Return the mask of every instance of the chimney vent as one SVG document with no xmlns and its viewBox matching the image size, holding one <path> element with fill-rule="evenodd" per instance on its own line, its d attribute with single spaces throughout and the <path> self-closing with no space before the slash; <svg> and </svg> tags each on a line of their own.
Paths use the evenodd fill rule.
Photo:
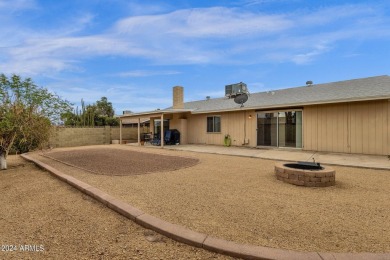
<svg viewBox="0 0 390 260">
<path fill-rule="evenodd" d="M 184 90 L 182 86 L 177 86 L 173 87 L 173 109 L 184 109 L 184 107 L 183 94 Z"/>
</svg>

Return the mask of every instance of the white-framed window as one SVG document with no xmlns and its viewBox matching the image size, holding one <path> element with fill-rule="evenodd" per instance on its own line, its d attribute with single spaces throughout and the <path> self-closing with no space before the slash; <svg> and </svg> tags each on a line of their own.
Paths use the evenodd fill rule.
<svg viewBox="0 0 390 260">
<path fill-rule="evenodd" d="M 221 131 L 221 117 L 219 116 L 208 116 L 207 119 L 207 133 L 220 133 Z"/>
</svg>

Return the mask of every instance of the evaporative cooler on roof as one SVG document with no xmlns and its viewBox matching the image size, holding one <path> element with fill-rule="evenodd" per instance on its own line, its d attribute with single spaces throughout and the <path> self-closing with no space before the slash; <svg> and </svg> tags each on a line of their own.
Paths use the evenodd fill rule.
<svg viewBox="0 0 390 260">
<path fill-rule="evenodd" d="M 229 98 L 233 98 L 237 96 L 237 95 L 246 94 L 248 93 L 247 85 L 245 83 L 241 82 L 239 83 L 227 85 L 225 87 L 225 96 Z"/>
</svg>

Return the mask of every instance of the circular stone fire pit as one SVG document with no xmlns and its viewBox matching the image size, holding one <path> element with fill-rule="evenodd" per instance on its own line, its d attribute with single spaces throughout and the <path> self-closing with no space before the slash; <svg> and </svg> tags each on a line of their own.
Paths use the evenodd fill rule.
<svg viewBox="0 0 390 260">
<path fill-rule="evenodd" d="M 297 163 L 277 163 L 275 166 L 275 172 L 277 179 L 288 183 L 300 186 L 315 187 L 324 187 L 331 186 L 335 185 L 335 170 L 330 167 L 324 167 L 314 163 L 299 162 Z"/>
</svg>

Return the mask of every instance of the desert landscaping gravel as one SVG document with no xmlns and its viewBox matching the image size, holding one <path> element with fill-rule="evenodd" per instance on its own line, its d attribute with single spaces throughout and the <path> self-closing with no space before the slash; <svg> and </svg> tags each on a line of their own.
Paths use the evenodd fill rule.
<svg viewBox="0 0 390 260">
<path fill-rule="evenodd" d="M 132 175 L 149 173 L 153 172 L 172 171 L 187 167 L 193 166 L 199 162 L 199 160 L 194 158 L 190 158 L 162 155 L 149 153 L 145 153 L 137 151 L 121 150 L 118 157 L 117 150 L 107 148 L 105 149 L 94 148 L 86 150 L 81 149 L 68 151 L 56 151 L 45 153 L 47 157 L 67 163 L 73 166 L 79 167 L 97 174 L 112 175 Z"/>
<path fill-rule="evenodd" d="M 5 171 L 0 171 L 0 188 L 1 192 L 0 201 L 1 208 L 0 213 L 0 259 L 155 259 L 233 259 L 227 257 L 182 244 L 162 236 L 140 226 L 104 206 L 100 203 L 78 191 L 28 162 L 17 156 L 8 156 L 9 169 Z"/>
<path fill-rule="evenodd" d="M 300 187 L 278 181 L 273 173 L 275 161 L 241 157 L 177 151 L 163 149 L 117 145 L 110 146 L 57 149 L 47 153 L 75 151 L 84 154 L 99 148 L 118 157 L 125 156 L 127 151 L 161 155 L 175 156 L 178 163 L 184 157 L 200 160 L 194 166 L 172 171 L 157 172 L 141 175 L 115 176 L 97 175 L 50 159 L 36 153 L 32 156 L 62 171 L 104 191 L 138 208 L 147 213 L 173 223 L 182 225 L 193 230 L 216 237 L 241 243 L 302 251 L 341 252 L 390 252 L 390 171 L 345 167 L 333 167 L 336 171 L 336 186 L 321 188 Z M 116 165 L 116 170 L 121 171 L 120 166 Z M 123 167 L 124 172 L 129 167 Z"/>
</svg>

